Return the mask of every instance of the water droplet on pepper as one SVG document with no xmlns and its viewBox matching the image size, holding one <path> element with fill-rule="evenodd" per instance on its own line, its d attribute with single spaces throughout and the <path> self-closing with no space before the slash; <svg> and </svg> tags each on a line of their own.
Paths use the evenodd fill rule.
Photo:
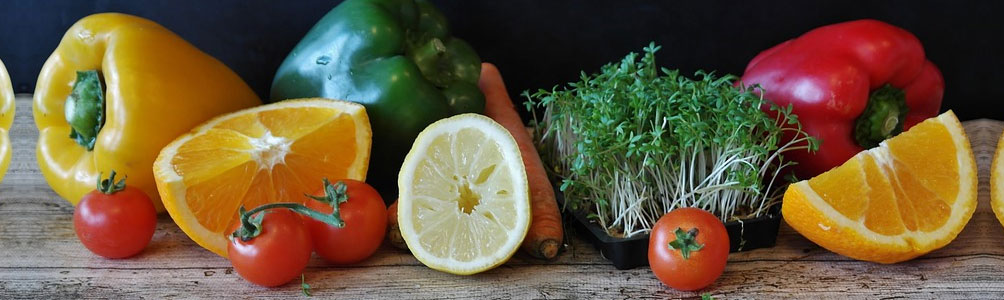
<svg viewBox="0 0 1004 300">
<path fill-rule="evenodd" d="M 318 57 L 315 63 L 319 65 L 326 65 L 331 61 L 331 57 L 326 55 Z"/>
</svg>

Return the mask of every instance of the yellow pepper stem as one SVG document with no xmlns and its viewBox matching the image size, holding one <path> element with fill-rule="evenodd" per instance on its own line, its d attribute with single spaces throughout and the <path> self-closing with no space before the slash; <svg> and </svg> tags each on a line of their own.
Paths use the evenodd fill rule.
<svg viewBox="0 0 1004 300">
<path fill-rule="evenodd" d="M 79 71 L 71 93 L 67 98 L 64 109 L 66 119 L 71 128 L 70 138 L 74 139 L 80 145 L 86 147 L 88 151 L 93 150 L 97 135 L 103 125 L 104 105 L 104 91 L 99 72 L 95 70 Z"/>
</svg>

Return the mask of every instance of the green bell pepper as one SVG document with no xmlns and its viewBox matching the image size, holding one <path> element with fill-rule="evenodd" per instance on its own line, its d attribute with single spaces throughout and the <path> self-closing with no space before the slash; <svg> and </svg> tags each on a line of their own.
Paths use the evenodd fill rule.
<svg viewBox="0 0 1004 300">
<path fill-rule="evenodd" d="M 470 112 L 481 113 L 484 109 L 484 97 L 477 85 L 480 73 L 480 57 L 467 43 L 450 35 L 445 17 L 429 3 L 419 0 L 346 0 L 325 15 L 294 48 L 278 69 L 271 88 L 271 101 L 308 97 L 320 97 L 353 101 L 364 105 L 370 118 L 373 134 L 369 183 L 382 192 L 386 201 L 396 200 L 397 175 L 404 158 L 418 134 L 431 123 L 451 115 Z"/>
</svg>

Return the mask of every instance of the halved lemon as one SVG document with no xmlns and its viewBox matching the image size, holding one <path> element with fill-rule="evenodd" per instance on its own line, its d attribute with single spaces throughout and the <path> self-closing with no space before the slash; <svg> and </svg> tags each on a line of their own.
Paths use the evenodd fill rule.
<svg viewBox="0 0 1004 300">
<path fill-rule="evenodd" d="M 435 122 L 422 131 L 415 141 L 401 168 L 398 181 L 399 189 L 398 220 L 402 236 L 415 257 L 428 267 L 449 273 L 465 275 L 481 272 L 495 267 L 507 261 L 519 247 L 527 232 L 531 218 L 528 186 L 525 169 L 516 142 L 506 129 L 487 117 L 475 114 L 462 114 Z"/>
<path fill-rule="evenodd" d="M 272 202 L 305 202 L 304 193 L 311 193 L 320 188 L 324 176 L 331 179 L 346 178 L 364 180 L 367 171 L 371 140 L 370 125 L 363 106 L 349 102 L 316 98 L 312 99 L 289 100 L 239 111 L 214 118 L 178 138 L 163 149 L 153 165 L 156 183 L 166 209 L 179 227 L 199 245 L 221 256 L 227 257 L 226 229 L 236 221 L 239 206 L 244 205 L 248 209 Z"/>
<path fill-rule="evenodd" d="M 782 208 L 783 217 L 788 224 L 808 239 L 829 250 L 855 259 L 883 263 L 893 263 L 908 260 L 942 247 L 952 241 L 965 226 L 975 210 L 977 194 L 977 169 L 968 138 L 953 112 L 949 111 L 939 116 L 923 121 L 904 133 L 883 142 L 877 147 L 859 153 L 842 165 L 809 180 L 792 184 L 785 193 Z"/>
</svg>

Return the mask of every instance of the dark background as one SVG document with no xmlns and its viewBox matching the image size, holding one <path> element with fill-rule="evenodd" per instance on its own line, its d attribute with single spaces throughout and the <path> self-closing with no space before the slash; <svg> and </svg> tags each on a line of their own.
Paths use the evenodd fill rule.
<svg viewBox="0 0 1004 300">
<path fill-rule="evenodd" d="M 581 69 L 592 73 L 605 63 L 619 59 L 631 51 L 639 51 L 652 40 L 663 46 L 658 56 L 660 65 L 689 73 L 701 69 L 740 75 L 748 61 L 761 50 L 822 25 L 861 18 L 876 18 L 904 28 L 919 36 L 929 57 L 943 72 L 947 86 L 942 110 L 953 109 L 961 119 L 989 118 L 1004 119 L 1004 109 L 996 103 L 1004 98 L 1004 25 L 1004 1 L 665 1 L 643 0 L 621 1 L 455 1 L 434 1 L 451 20 L 454 34 L 469 41 L 485 60 L 494 63 L 503 71 L 511 95 L 529 89 L 547 88 L 576 79 Z M 8 67 L 17 93 L 31 93 L 42 64 L 56 46 L 65 30 L 81 17 L 98 12 L 125 12 L 157 21 L 234 69 L 265 99 L 275 69 L 306 31 L 339 1 L 300 0 L 296 1 L 240 0 L 210 1 L 184 0 L 135 1 L 129 0 L 84 1 L 78 0 L 0 0 L 0 57 Z"/>
</svg>

